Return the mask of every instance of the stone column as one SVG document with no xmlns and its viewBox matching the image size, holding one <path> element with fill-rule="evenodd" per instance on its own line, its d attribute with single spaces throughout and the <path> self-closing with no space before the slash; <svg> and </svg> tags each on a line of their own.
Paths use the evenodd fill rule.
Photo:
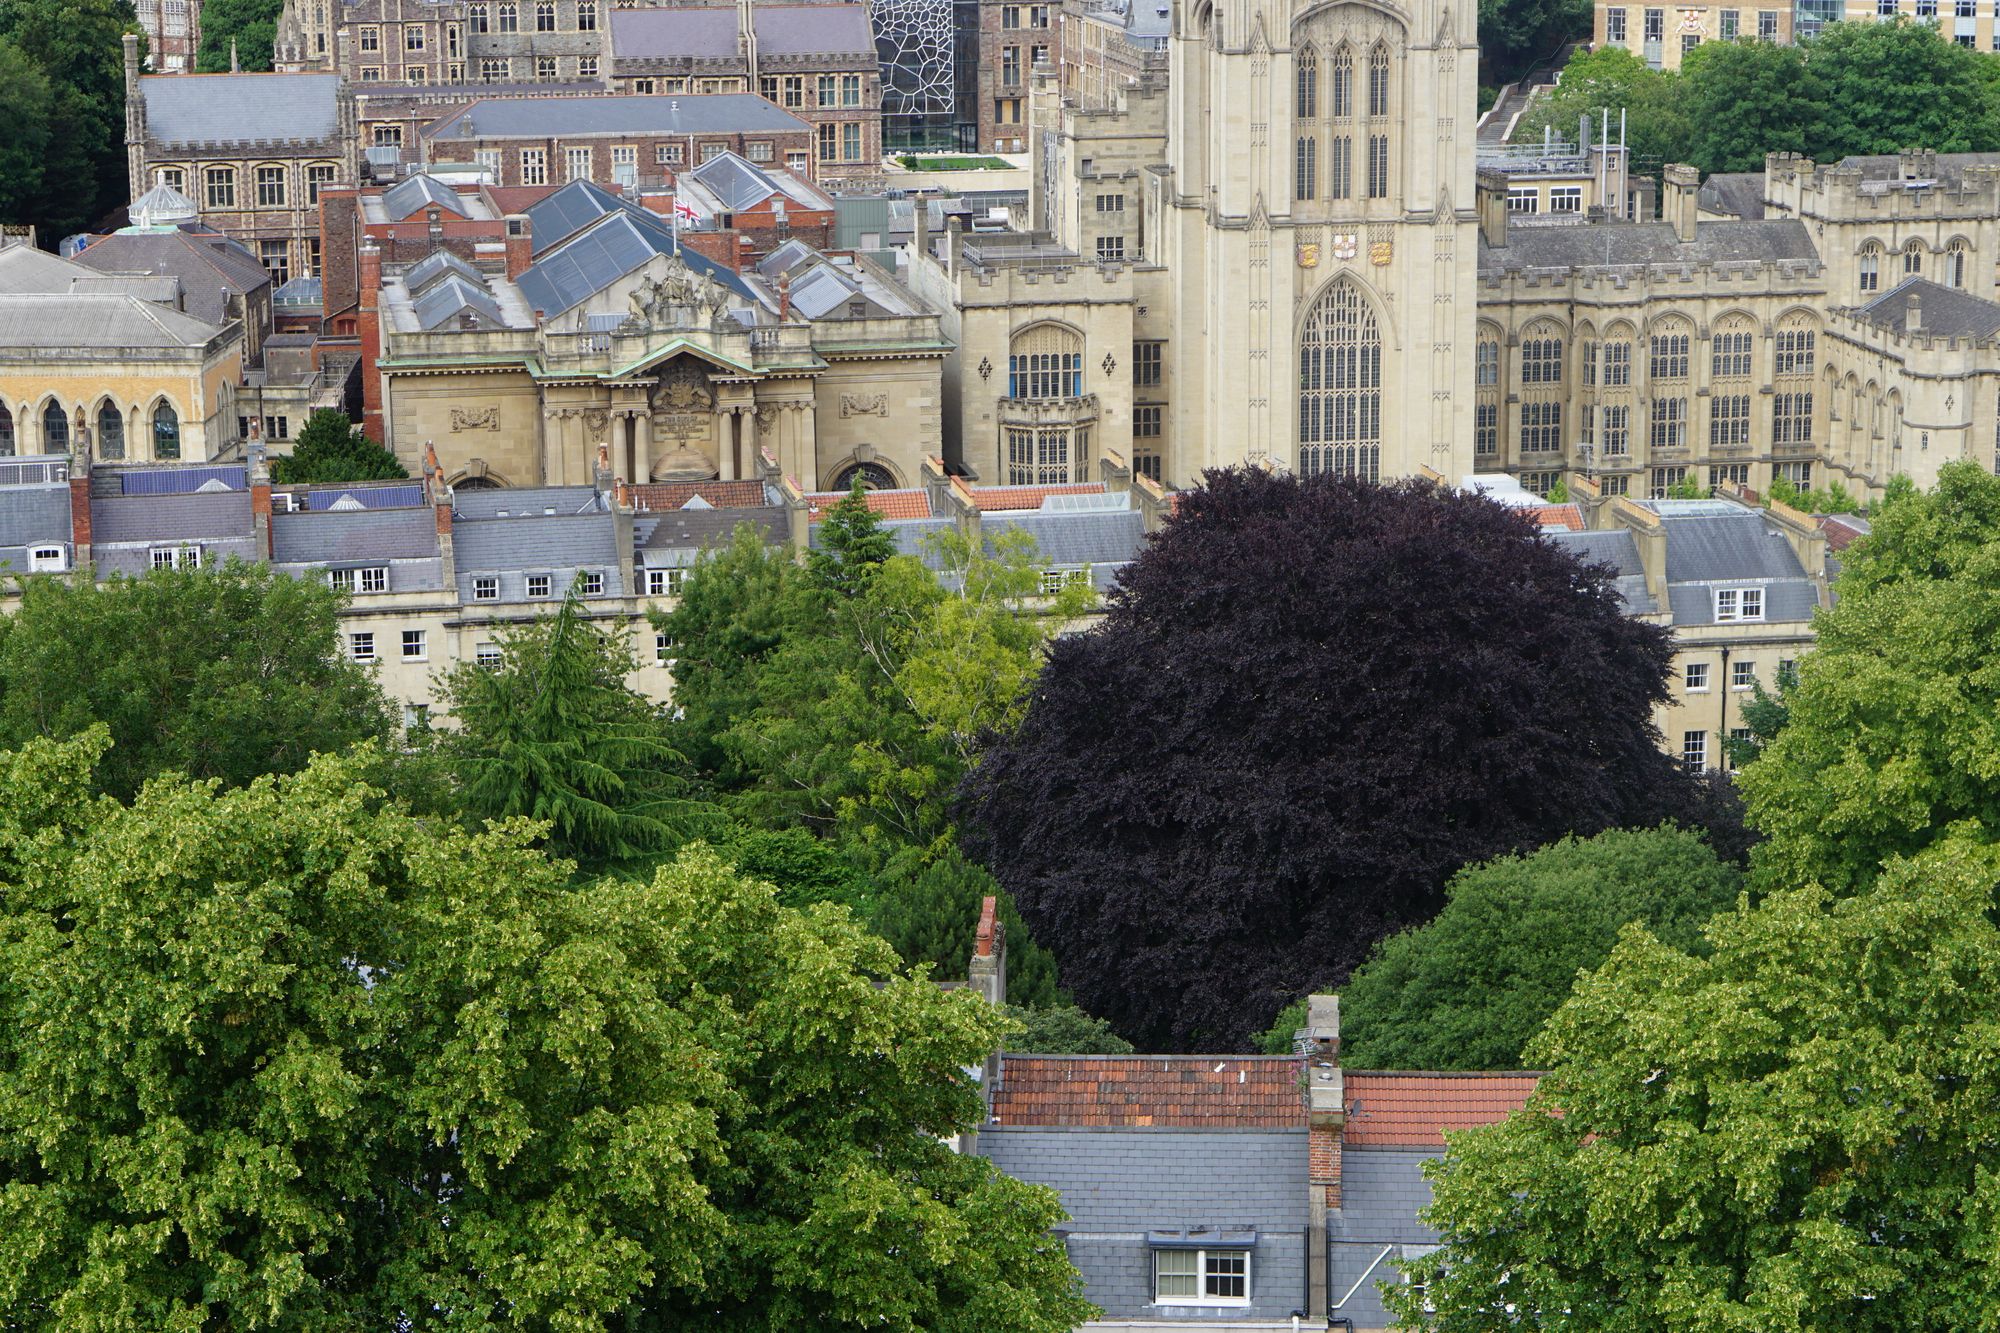
<svg viewBox="0 0 2000 1333">
<path fill-rule="evenodd" d="M 634 454 L 632 462 L 632 475 L 627 479 L 635 484 L 650 481 L 653 455 L 652 420 L 650 410 L 640 409 L 635 414 L 635 431 Z"/>
<path fill-rule="evenodd" d="M 737 475 L 737 442 L 741 408 L 734 405 L 718 408 L 717 418 L 718 428 L 718 478 L 723 481 L 734 481 Z"/>
</svg>

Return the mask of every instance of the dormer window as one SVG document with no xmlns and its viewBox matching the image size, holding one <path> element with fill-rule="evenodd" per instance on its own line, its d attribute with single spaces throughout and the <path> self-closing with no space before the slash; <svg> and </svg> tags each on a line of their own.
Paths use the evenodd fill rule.
<svg viewBox="0 0 2000 1333">
<path fill-rule="evenodd" d="M 1155 1248 L 1155 1304 L 1165 1305 L 1246 1306 L 1250 1304 L 1250 1251 L 1244 1249 L 1175 1248 Z"/>
<path fill-rule="evenodd" d="M 334 590 L 346 593 L 379 593 L 387 590 L 388 572 L 387 567 L 365 567 L 353 569 L 334 569 L 327 572 L 328 582 Z"/>
<path fill-rule="evenodd" d="M 155 570 L 175 568 L 186 569 L 199 569 L 201 565 L 201 547 L 193 545 L 182 545 L 173 547 L 155 547 L 150 550 L 150 567 Z"/>
<path fill-rule="evenodd" d="M 31 572 L 64 572 L 68 567 L 66 546 L 59 545 L 30 547 L 29 556 L 29 565 Z"/>
<path fill-rule="evenodd" d="M 1715 622 L 1720 623 L 1759 622 L 1765 619 L 1763 590 L 1759 588 L 1720 588 L 1714 592 Z"/>
</svg>

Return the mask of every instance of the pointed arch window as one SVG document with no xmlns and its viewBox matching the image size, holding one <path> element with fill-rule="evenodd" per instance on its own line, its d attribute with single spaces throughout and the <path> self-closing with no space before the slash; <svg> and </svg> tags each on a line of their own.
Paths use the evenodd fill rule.
<svg viewBox="0 0 2000 1333">
<path fill-rule="evenodd" d="M 100 407 L 97 424 L 98 438 L 98 457 L 103 460 L 122 460 L 125 456 L 125 424 L 123 412 L 114 404 L 107 402 Z"/>
<path fill-rule="evenodd" d="M 1317 144 L 1315 136 L 1303 134 L 1297 138 L 1295 156 L 1295 199 L 1300 202 L 1308 202 L 1316 198 Z"/>
<path fill-rule="evenodd" d="M 44 453 L 68 452 L 69 444 L 69 425 L 67 416 L 60 404 L 52 399 L 45 406 L 42 417 Z"/>
<path fill-rule="evenodd" d="M 1330 97 L 1331 115 L 1338 118 L 1350 117 L 1353 113 L 1353 61 L 1351 51 L 1343 45 L 1335 54 L 1331 62 Z"/>
<path fill-rule="evenodd" d="M 1944 264 L 1944 277 L 1947 285 L 1962 289 L 1966 286 L 1967 248 L 1965 241 L 1955 239 L 1947 247 Z"/>
<path fill-rule="evenodd" d="M 0 455 L 12 456 L 17 452 L 14 420 L 12 414 L 4 405 L 0 405 Z"/>
<path fill-rule="evenodd" d="M 175 410 L 170 403 L 162 401 L 154 410 L 152 423 L 154 455 L 158 460 L 178 460 L 181 456 L 180 424 Z"/>
<path fill-rule="evenodd" d="M 1863 247 L 1859 257 L 1859 288 L 1862 293 L 1871 293 L 1879 290 L 1879 269 L 1881 254 L 1880 248 L 1872 242 Z"/>
<path fill-rule="evenodd" d="M 1342 281 L 1326 289 L 1315 302 L 1305 322 L 1300 345 L 1300 475 L 1330 474 L 1377 482 L 1380 474 L 1381 339 L 1376 317 L 1359 290 Z"/>
<path fill-rule="evenodd" d="M 1912 240 L 1905 247 L 1903 263 L 1903 271 L 1906 276 L 1918 276 L 1922 273 L 1924 249 L 1922 241 Z"/>
<path fill-rule="evenodd" d="M 1295 117 L 1303 121 L 1318 117 L 1318 65 L 1316 53 L 1309 47 L 1301 51 L 1296 59 Z"/>
<path fill-rule="evenodd" d="M 1389 91 L 1389 56 L 1386 48 L 1378 45 L 1370 53 L 1368 75 L 1368 115 L 1372 117 L 1388 115 Z"/>
</svg>

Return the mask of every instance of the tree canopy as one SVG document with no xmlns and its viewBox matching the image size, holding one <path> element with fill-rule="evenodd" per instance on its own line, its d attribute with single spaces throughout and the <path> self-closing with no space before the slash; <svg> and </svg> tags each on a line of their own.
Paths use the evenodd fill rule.
<svg viewBox="0 0 2000 1333">
<path fill-rule="evenodd" d="M 11 210 L 0 220 L 36 225 L 40 242 L 51 248 L 62 238 L 88 228 L 129 201 L 124 132 L 123 33 L 138 30 L 131 0 L 5 0 L 0 9 L 0 124 L 9 131 L 5 141 L 22 171 L 5 175 L 0 197 Z M 45 146 L 37 160 L 22 160 L 21 151 L 37 143 Z"/>
<path fill-rule="evenodd" d="M 1952 833 L 2000 842 L 2000 642 L 2000 480 L 1970 461 L 1942 467 L 1935 491 L 1901 498 L 1871 514 L 1871 534 L 1845 550 L 1833 606 L 1816 616 L 1816 648 L 1799 661 L 1795 685 L 1785 692 L 1782 725 L 1739 776 L 1749 818 L 1769 839 L 1756 853 L 1758 867 L 1786 883 L 1818 882 L 1840 891 L 1861 887 L 1892 857 L 1911 854 Z"/>
<path fill-rule="evenodd" d="M 1623 111 L 1635 170 L 1652 171 L 1665 161 L 1688 162 L 1704 172 L 1762 171 L 1767 152 L 1797 151 L 1822 162 L 1920 147 L 1943 153 L 2000 149 L 2000 63 L 1993 55 L 1961 46 L 1929 22 L 1891 21 L 1828 24 L 1818 35 L 1796 45 L 1746 40 L 1704 43 L 1686 56 L 1679 73 L 1655 71 L 1623 47 L 1605 47 L 1573 56 L 1556 91 L 1530 108 L 1516 128 L 1517 141 L 1539 141 L 1545 127 L 1566 138 L 1575 136 L 1578 117 L 1607 109 L 1614 124 Z"/>
<path fill-rule="evenodd" d="M 1735 905 L 1743 877 L 1693 833 L 1663 826 L 1653 830 L 1611 830 L 1589 838 L 1567 838 L 1523 856 L 1509 856 L 1461 870 L 1446 888 L 1447 902 L 1435 919 L 1389 937 L 1341 990 L 1342 1058 L 1359 1068 L 1495 1070 L 1523 1068 L 1523 1048 L 1569 995 L 1579 973 L 1602 965 L 1627 923 L 1638 922 L 1671 948 L 1698 949 L 1707 919 Z M 1305 1025 L 1301 1014 L 1279 1019 L 1264 1046 L 1275 1053 L 1290 1051 L 1293 1030 Z"/>
<path fill-rule="evenodd" d="M 1022 723 L 988 749 L 965 788 L 975 852 L 1013 895 L 1031 929 L 1060 959 L 1063 986 L 1142 1049 L 1238 1049 L 1311 985 L 1341 982 L 1381 937 L 1433 914 L 1458 867 L 1576 833 L 1655 823 L 1693 809 L 1696 787 L 1660 750 L 1650 711 L 1664 695 L 1669 653 L 1665 630 L 1627 618 L 1607 575 L 1539 537 L 1527 520 L 1481 497 L 1413 482 L 1387 486 L 1232 471 L 1211 473 L 1122 576 L 1100 627 L 1054 641 Z"/>
<path fill-rule="evenodd" d="M 392 452 L 370 439 L 342 413 L 331 408 L 314 411 L 293 444 L 291 454 L 273 456 L 270 461 L 271 479 L 279 484 L 328 483 L 407 478 L 408 471 Z"/>
<path fill-rule="evenodd" d="M 688 799 L 683 762 L 668 740 L 663 710 L 625 684 L 636 667 L 622 630 L 598 626 L 586 618 L 580 590 L 572 586 L 554 615 L 497 635 L 501 661 L 495 665 L 462 662 L 446 677 L 444 694 L 457 728 L 438 741 L 456 780 L 455 803 L 471 819 L 523 816 L 547 823 L 549 850 L 588 865 L 624 860 L 676 844 L 710 828 L 705 808 Z"/>
<path fill-rule="evenodd" d="M 97 769 L 104 790 L 129 799 L 147 777 L 170 770 L 240 786 L 263 774 L 296 771 L 313 754 L 391 735 L 395 716 L 371 674 L 340 651 L 339 595 L 323 583 L 298 579 L 267 567 L 231 563 L 218 569 L 157 569 L 140 578 L 75 583 L 33 575 L 24 580 L 20 610 L 0 620 L 0 747 L 15 747 L 35 737 L 70 738 L 101 722 L 116 743 Z"/>
<path fill-rule="evenodd" d="M 268 71 L 273 68 L 276 31 L 285 0 L 204 0 L 201 15 L 201 42 L 194 67 L 201 73 L 228 72 L 231 68 L 232 44 L 240 68 L 246 71 Z"/>
<path fill-rule="evenodd" d="M 1712 920 L 1706 958 L 1671 948 L 1634 926 L 1529 1047 L 1529 1058 L 1550 1071 L 1526 1109 L 1503 1123 L 1454 1136 L 1434 1178 L 1429 1222 L 1446 1233 L 1443 1248 L 1409 1266 L 1414 1285 L 1388 1284 L 1389 1301 L 1408 1328 L 1485 1333 L 1492 1328 L 1605 1331 L 1737 1329 L 1770 1332 L 1961 1330 L 1989 1326 L 2000 1288 L 1991 1240 L 2000 1212 L 1994 1144 L 2000 1140 L 2000 1038 L 1990 1000 L 2000 982 L 2000 930 L 1994 922 L 1995 849 L 1948 840 L 1889 868 L 1871 891 L 1840 900 L 1818 886 L 1783 890 Z"/>
<path fill-rule="evenodd" d="M 977 1123 L 983 1104 L 965 1070 L 992 1049 L 1007 1021 L 975 996 L 900 973 L 892 951 L 835 908 L 793 912 L 698 848 L 642 881 L 579 884 L 532 846 L 538 829 L 517 819 L 477 833 L 414 819 L 366 785 L 364 758 L 318 756 L 302 772 L 231 790 L 170 776 L 149 784 L 130 806 L 91 795 L 107 740 L 99 729 L 67 744 L 39 741 L 0 757 L 0 1204 L 10 1243 L 0 1270 L 0 1306 L 13 1324 L 73 1328 L 538 1328 L 554 1330 L 842 1328 L 1060 1333 L 1092 1314 L 1052 1227 L 1061 1214 L 1053 1192 L 1012 1181 L 943 1140 Z"/>
</svg>

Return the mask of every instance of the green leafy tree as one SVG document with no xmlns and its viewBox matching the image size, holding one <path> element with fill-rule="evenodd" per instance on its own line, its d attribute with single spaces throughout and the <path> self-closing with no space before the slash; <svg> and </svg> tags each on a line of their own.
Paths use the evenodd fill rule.
<svg viewBox="0 0 2000 1333">
<path fill-rule="evenodd" d="M 1655 172 L 1662 163 L 1687 160 L 1692 129 L 1675 76 L 1653 70 L 1628 49 L 1606 45 L 1594 50 L 1579 49 L 1567 64 L 1553 93 L 1537 100 L 1521 117 L 1514 134 L 1515 143 L 1540 142 L 1546 128 L 1562 139 L 1575 140 L 1580 117 L 1588 117 L 1595 133 L 1607 114 L 1614 131 L 1623 113 L 1634 172 Z"/>
<path fill-rule="evenodd" d="M 1752 681 L 1752 696 L 1742 704 L 1738 712 L 1747 736 L 1728 736 L 1723 743 L 1732 767 L 1739 771 L 1754 760 L 1789 721 L 1789 696 L 1798 681 L 1796 663 L 1784 662 L 1777 670 L 1774 689 L 1767 691 L 1760 681 Z"/>
<path fill-rule="evenodd" d="M 100 732 L 0 756 L 0 1218 L 11 1238 L 0 1266 L 0 1303 L 10 1326 L 105 1329 L 507 1327 L 553 1330 L 859 1328 L 946 1333 L 1060 1333 L 1092 1315 L 1052 1227 L 1062 1216 L 1053 1192 L 1012 1181 L 942 1140 L 979 1122 L 981 1097 L 965 1073 L 999 1042 L 1007 1020 L 976 997 L 897 972 L 893 953 L 836 909 L 793 912 L 704 850 L 688 853 L 647 880 L 574 885 L 520 820 L 477 833 L 413 819 L 364 783 L 365 759 L 319 755 L 304 772 L 234 790 L 163 778 L 128 807 L 90 795 L 105 741 Z"/>
<path fill-rule="evenodd" d="M 883 529 L 880 518 L 867 504 L 865 490 L 857 479 L 849 493 L 826 512 L 818 528 L 820 544 L 808 553 L 807 567 L 813 579 L 828 590 L 846 599 L 859 595 L 880 566 L 896 554 L 895 540 Z"/>
<path fill-rule="evenodd" d="M 297 438 L 289 456 L 274 456 L 269 464 L 273 481 L 281 484 L 330 483 L 407 478 L 408 471 L 392 452 L 371 440 L 340 411 L 323 408 L 313 413 Z"/>
<path fill-rule="evenodd" d="M 0 5 L 0 38 L 13 46 L 45 78 L 51 98 L 49 121 L 61 131 L 50 135 L 40 175 L 38 202 L 25 220 L 34 223 L 45 245 L 88 227 L 129 201 L 124 136 L 123 33 L 136 30 L 136 15 L 130 0 L 5 0 Z"/>
<path fill-rule="evenodd" d="M 742 876 L 773 884 L 782 905 L 802 909 L 821 902 L 838 903 L 865 920 L 873 902 L 873 888 L 867 876 L 850 863 L 835 844 L 815 837 L 809 831 L 796 827 L 769 829 L 733 822 L 715 843 L 717 849 Z"/>
<path fill-rule="evenodd" d="M 1483 73 L 1499 84 L 1518 79 L 1541 60 L 1555 53 L 1566 40 L 1589 37 L 1591 25 L 1591 8 L 1580 0 L 1481 0 L 1478 9 L 1478 34 Z"/>
<path fill-rule="evenodd" d="M 1995 849 L 1947 841 L 1886 870 L 1872 891 L 1840 900 L 1818 886 L 1786 890 L 1712 920 L 1707 957 L 1676 950 L 1630 926 L 1605 966 L 1583 981 L 1527 1053 L 1549 1071 L 1528 1107 L 1503 1123 L 1455 1135 L 1432 1175 L 1435 1200 L 1424 1215 L 1445 1244 L 1408 1267 L 1414 1285 L 1384 1285 L 1401 1327 L 1457 1333 L 1506 1329 L 1636 1333 L 1640 1330 L 1903 1333 L 1988 1328 L 2000 1294 L 1991 1241 L 2000 1218 L 2000 1046 L 1990 1000 L 2000 982 L 2000 930 L 1994 922 Z"/>
<path fill-rule="evenodd" d="M 1982 839 L 2000 840 L 2000 633 L 2000 479 L 1962 460 L 1944 465 L 1936 491 L 1888 506 L 1871 521 L 1871 534 L 1845 550 L 1834 605 L 1816 616 L 1816 646 L 1799 664 L 1796 686 L 1785 693 L 1786 721 L 1739 777 L 1750 821 L 1769 839 L 1756 850 L 1756 864 L 1786 883 L 1818 882 L 1841 890 L 1861 887 L 1892 857 L 1915 853 L 1956 828 Z"/>
<path fill-rule="evenodd" d="M 441 742 L 456 779 L 456 802 L 474 820 L 525 816 L 548 824 L 548 848 L 588 866 L 623 860 L 667 847 L 704 828 L 708 810 L 687 798 L 681 757 L 669 744 L 663 713 L 625 683 L 636 666 L 621 630 L 598 627 L 586 618 L 578 580 L 554 615 L 500 635 L 501 663 L 496 667 L 463 662 L 446 677 L 444 697 L 458 728 Z"/>
<path fill-rule="evenodd" d="M 11 41 L 0 39 L 0 220 L 12 223 L 37 222 L 43 199 L 44 168 L 50 154 L 54 132 L 52 118 L 56 101 L 48 79 L 41 69 Z"/>
<path fill-rule="evenodd" d="M 1448 901 L 1436 919 L 1386 939 L 1341 991 L 1343 1057 L 1356 1067 L 1462 1070 L 1521 1069 L 1524 1047 L 1570 993 L 1580 971 L 1594 970 L 1608 957 L 1623 927 L 1636 921 L 1672 948 L 1697 948 L 1702 925 L 1716 913 L 1734 906 L 1742 885 L 1739 869 L 1718 859 L 1699 835 L 1665 826 L 1645 831 L 1612 830 L 1589 838 L 1568 838 L 1524 856 L 1505 857 L 1459 871 L 1447 888 Z M 1266 1037 L 1265 1050 L 1285 1051 L 1303 1018 L 1291 1012 Z"/>
<path fill-rule="evenodd" d="M 370 673 L 342 653 L 338 619 L 341 597 L 323 584 L 233 562 L 216 570 L 154 570 L 142 578 L 68 583 L 48 578 L 26 578 L 18 613 L 0 620 L 0 746 L 17 746 L 34 737 L 68 738 L 102 722 L 116 743 L 97 774 L 106 792 L 129 799 L 147 778 L 170 769 L 239 786 L 265 773 L 296 771 L 314 753 L 392 735 L 395 714 Z"/>
<path fill-rule="evenodd" d="M 725 791 L 739 786 L 749 779 L 722 743 L 723 734 L 756 705 L 756 671 L 783 643 L 803 632 L 808 600 L 803 574 L 785 551 L 767 547 L 759 531 L 742 524 L 725 547 L 706 554 L 687 575 L 674 610 L 652 615 L 653 626 L 673 643 L 675 738 L 692 764 Z"/>
<path fill-rule="evenodd" d="M 1829 24 L 1807 47 L 1806 65 L 1825 94 L 1817 135 L 1808 142 L 1808 153 L 1825 162 L 1853 154 L 1893 153 L 1915 146 L 1942 152 L 1986 151 L 2000 145 L 2000 63 L 1941 34 L 1935 24 L 1901 21 Z"/>
<path fill-rule="evenodd" d="M 1055 1055 L 1120 1055 L 1133 1053 L 1132 1045 L 1114 1032 L 1108 1024 L 1073 1005 L 1061 1005 L 1044 1008 L 1026 1008 L 1009 1004 L 1005 1011 L 1018 1027 L 1005 1039 L 1005 1049 L 1021 1053 Z"/>
<path fill-rule="evenodd" d="M 204 0 L 201 16 L 201 42 L 196 61 L 196 71 L 204 73 L 228 72 L 231 68 L 232 44 L 241 69 L 248 71 L 268 71 L 273 68 L 276 31 L 284 0 Z"/>
<path fill-rule="evenodd" d="M 1704 42 L 1682 60 L 1679 94 L 1690 131 L 1685 160 L 1706 172 L 1762 172 L 1767 152 L 1807 152 L 1825 111 L 1817 60 L 1809 63 L 1803 46 L 1762 41 Z"/>
<path fill-rule="evenodd" d="M 877 876 L 869 926 L 888 942 L 907 965 L 928 964 L 937 978 L 963 979 L 973 950 L 984 898 L 997 897 L 997 919 L 1005 934 L 1008 1000 L 1027 1009 L 1066 1005 L 1070 998 L 1059 988 L 1054 955 L 1034 941 L 1011 899 L 986 870 L 953 849 L 929 860 L 912 848 L 895 855 Z"/>
</svg>

